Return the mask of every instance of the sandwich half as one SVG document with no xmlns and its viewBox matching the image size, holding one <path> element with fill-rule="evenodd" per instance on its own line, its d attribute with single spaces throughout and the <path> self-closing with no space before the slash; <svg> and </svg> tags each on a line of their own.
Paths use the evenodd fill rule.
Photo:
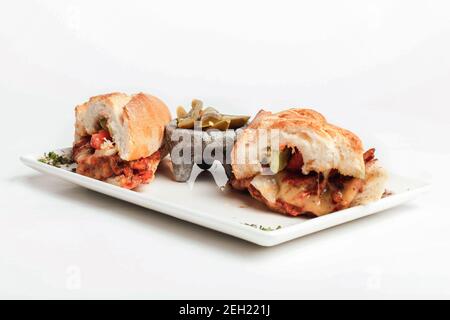
<svg viewBox="0 0 450 320">
<path fill-rule="evenodd" d="M 165 126 L 172 118 L 166 105 L 156 97 L 142 93 L 131 95 L 120 93 L 111 93 L 90 98 L 87 102 L 77 106 L 75 110 L 76 119 L 74 140 L 72 156 L 77 165 L 76 172 L 80 174 L 110 183 L 128 189 L 133 189 L 142 184 L 148 183 L 153 180 L 155 173 L 160 161 L 164 155 L 162 147 Z"/>
<path fill-rule="evenodd" d="M 388 175 L 375 158 L 375 148 L 365 152 L 361 140 L 351 132 L 328 123 L 324 116 L 314 110 L 306 109 L 291 109 L 275 114 L 264 111 L 259 112 L 252 122 L 238 137 L 231 154 L 233 174 L 230 183 L 233 188 L 240 190 L 248 190 L 252 197 L 262 202 L 273 211 L 293 216 L 305 214 L 319 216 L 354 206 L 371 202 L 380 199 L 384 193 Z"/>
</svg>

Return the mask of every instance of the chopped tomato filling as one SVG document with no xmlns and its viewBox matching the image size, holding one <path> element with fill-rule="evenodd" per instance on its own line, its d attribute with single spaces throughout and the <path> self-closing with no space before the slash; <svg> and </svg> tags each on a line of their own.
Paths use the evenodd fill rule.
<svg viewBox="0 0 450 320">
<path fill-rule="evenodd" d="M 98 150 L 102 147 L 101 146 L 105 141 L 106 140 L 111 140 L 111 138 L 109 132 L 106 130 L 101 130 L 97 133 L 92 135 L 91 137 L 90 144 L 94 149 Z"/>
<path fill-rule="evenodd" d="M 300 172 L 303 165 L 304 164 L 302 154 L 297 150 L 295 150 L 293 154 L 291 156 L 289 160 L 286 168 L 288 171 L 299 172 Z"/>
</svg>

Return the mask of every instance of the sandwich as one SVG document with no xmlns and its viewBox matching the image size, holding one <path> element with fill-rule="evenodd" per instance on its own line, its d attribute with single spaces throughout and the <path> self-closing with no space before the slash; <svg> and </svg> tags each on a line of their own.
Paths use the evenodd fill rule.
<svg viewBox="0 0 450 320">
<path fill-rule="evenodd" d="M 76 121 L 75 128 L 75 136 L 72 153 L 72 158 L 77 165 L 76 172 L 80 174 L 100 180 L 128 189 L 133 189 L 142 184 L 149 183 L 154 179 L 155 173 L 160 161 L 166 155 L 162 147 L 165 125 L 170 122 L 171 116 L 167 106 L 159 99 L 153 96 L 142 93 L 131 95 L 120 93 L 112 93 L 93 97 L 75 108 Z"/>
<path fill-rule="evenodd" d="M 234 189 L 248 191 L 252 197 L 263 203 L 273 211 L 292 216 L 306 215 L 319 216 L 354 206 L 370 203 L 382 197 L 388 177 L 387 173 L 379 164 L 375 156 L 375 149 L 364 150 L 362 142 L 354 133 L 328 123 L 324 116 L 314 110 L 306 109 L 292 109 L 277 113 L 260 111 L 246 129 L 239 135 L 231 153 L 232 176 L 229 182 Z"/>
</svg>

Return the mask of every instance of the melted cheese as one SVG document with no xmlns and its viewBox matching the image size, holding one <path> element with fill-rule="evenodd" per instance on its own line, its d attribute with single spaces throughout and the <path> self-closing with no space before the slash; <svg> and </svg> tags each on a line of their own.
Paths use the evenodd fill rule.
<svg viewBox="0 0 450 320">
<path fill-rule="evenodd" d="M 101 145 L 100 149 L 96 150 L 94 154 L 94 155 L 98 157 L 107 156 L 111 156 L 116 154 L 117 152 L 118 154 L 118 150 L 115 144 L 111 141 L 105 138 L 103 143 Z"/>
<path fill-rule="evenodd" d="M 251 182 L 251 183 L 261 194 L 265 199 L 272 203 L 275 203 L 278 197 L 279 190 L 279 186 L 276 177 L 278 174 L 276 175 L 259 175 L 255 176 Z"/>
<path fill-rule="evenodd" d="M 261 194 L 268 202 L 275 204 L 277 200 L 281 200 L 291 205 L 298 207 L 304 212 L 311 212 L 318 216 L 330 213 L 336 210 L 336 204 L 333 202 L 330 191 L 326 191 L 319 195 L 315 194 L 311 194 L 304 188 L 307 186 L 296 186 L 282 181 L 285 175 L 285 171 L 283 171 L 275 175 L 271 176 L 258 175 L 250 182 Z"/>
<path fill-rule="evenodd" d="M 315 193 L 311 194 L 303 187 L 296 187 L 288 183 L 279 183 L 280 186 L 278 194 L 278 199 L 282 200 L 289 204 L 293 205 L 300 208 L 305 212 L 311 212 L 318 216 L 323 215 L 335 211 L 335 205 L 332 200 L 331 194 L 328 190 L 319 195 Z"/>
</svg>

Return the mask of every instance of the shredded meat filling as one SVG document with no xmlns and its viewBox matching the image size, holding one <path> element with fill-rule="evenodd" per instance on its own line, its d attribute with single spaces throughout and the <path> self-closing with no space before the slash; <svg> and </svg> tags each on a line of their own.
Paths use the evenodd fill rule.
<svg viewBox="0 0 450 320">
<path fill-rule="evenodd" d="M 331 170 L 327 176 L 321 173 L 312 172 L 307 175 L 301 174 L 301 167 L 303 160 L 300 152 L 296 149 L 290 162 L 278 183 L 284 187 L 278 186 L 278 194 L 275 202 L 269 200 L 251 183 L 253 178 L 239 179 L 231 179 L 230 183 L 232 187 L 238 190 L 247 190 L 256 199 L 264 203 L 270 208 L 275 211 L 293 216 L 308 214 L 320 215 L 348 208 L 357 194 L 363 191 L 364 184 L 364 180 L 342 175 L 335 169 Z M 364 153 L 364 159 L 366 166 L 375 161 L 375 149 L 371 149 Z M 293 199 L 290 191 L 297 190 L 295 194 Z M 280 194 L 281 190 L 287 198 L 287 201 Z"/>
<path fill-rule="evenodd" d="M 99 156 L 95 154 L 95 149 L 91 147 L 89 136 L 74 145 L 72 157 L 77 164 L 76 172 L 80 174 L 100 180 L 113 179 L 110 181 L 128 189 L 133 189 L 140 185 L 148 182 L 153 178 L 154 172 L 154 164 L 160 162 L 160 155 L 159 150 L 149 157 L 131 161 L 125 161 L 120 158 L 118 154 L 107 156 Z"/>
</svg>

